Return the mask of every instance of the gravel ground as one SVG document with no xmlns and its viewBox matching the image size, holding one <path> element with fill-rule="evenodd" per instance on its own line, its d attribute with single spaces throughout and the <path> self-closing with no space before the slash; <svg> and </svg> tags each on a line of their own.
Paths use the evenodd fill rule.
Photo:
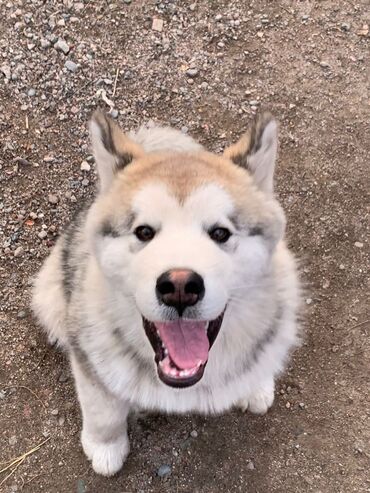
<svg viewBox="0 0 370 493">
<path fill-rule="evenodd" d="M 366 305 L 369 257 L 368 238 L 369 117 L 368 66 L 370 17 L 367 1 L 222 1 L 136 0 L 112 1 L 0 0 L 0 268 L 1 288 L 0 327 L 0 462 L 8 463 L 41 443 L 41 447 L 0 475 L 0 492 L 165 492 L 338 493 L 369 492 L 369 316 Z M 128 130 L 150 119 L 174 126 L 193 135 L 216 152 L 239 136 L 259 107 L 269 108 L 281 122 L 281 145 L 276 189 L 288 216 L 288 240 L 299 259 L 306 288 L 304 321 L 305 339 L 278 385 L 276 404 L 264 418 L 234 412 L 218 417 L 132 416 L 130 428 L 132 452 L 121 474 L 107 480 L 94 474 L 79 446 L 80 415 L 65 356 L 48 347 L 29 312 L 31 279 L 75 209 L 95 192 L 95 170 L 87 138 L 87 122 L 94 108 L 103 107 Z"/>
</svg>

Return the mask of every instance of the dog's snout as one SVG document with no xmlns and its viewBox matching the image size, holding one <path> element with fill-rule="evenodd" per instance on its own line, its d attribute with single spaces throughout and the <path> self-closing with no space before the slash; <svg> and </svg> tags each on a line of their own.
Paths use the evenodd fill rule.
<svg viewBox="0 0 370 493">
<path fill-rule="evenodd" d="M 180 316 L 182 315 L 186 307 L 194 305 L 203 298 L 205 291 L 203 278 L 195 272 L 187 269 L 173 269 L 162 274 L 157 280 L 156 291 L 159 301 L 176 309 Z"/>
</svg>

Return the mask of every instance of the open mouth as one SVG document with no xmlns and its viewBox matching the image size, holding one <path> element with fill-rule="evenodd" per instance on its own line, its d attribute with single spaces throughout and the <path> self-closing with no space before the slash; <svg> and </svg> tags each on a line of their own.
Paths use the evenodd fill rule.
<svg viewBox="0 0 370 493">
<path fill-rule="evenodd" d="M 200 321 L 185 319 L 178 319 L 173 321 L 151 322 L 143 317 L 143 325 L 149 340 L 155 352 L 155 361 L 157 365 L 158 376 L 164 383 L 170 386 L 180 388 L 187 387 L 195 384 L 202 378 L 206 364 L 207 364 L 209 351 L 213 344 L 218 334 L 223 320 L 224 311 L 218 318 L 212 321 Z"/>
</svg>

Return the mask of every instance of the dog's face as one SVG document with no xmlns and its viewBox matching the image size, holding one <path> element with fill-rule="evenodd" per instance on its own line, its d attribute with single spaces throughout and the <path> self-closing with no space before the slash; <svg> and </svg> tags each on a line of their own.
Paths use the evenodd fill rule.
<svg viewBox="0 0 370 493">
<path fill-rule="evenodd" d="M 266 115 L 256 122 L 249 133 L 220 157 L 204 152 L 193 154 L 146 154 L 123 134 L 110 120 L 98 113 L 91 125 L 93 145 L 101 182 L 101 192 L 90 214 L 91 237 L 98 264 L 114 290 L 132 299 L 143 320 L 143 327 L 154 350 L 159 376 L 166 385 L 182 387 L 194 384 L 202 377 L 210 349 L 221 327 L 225 310 L 236 300 L 240 302 L 268 272 L 272 253 L 284 230 L 284 215 L 272 195 L 272 177 L 276 152 L 276 123 Z"/>
</svg>

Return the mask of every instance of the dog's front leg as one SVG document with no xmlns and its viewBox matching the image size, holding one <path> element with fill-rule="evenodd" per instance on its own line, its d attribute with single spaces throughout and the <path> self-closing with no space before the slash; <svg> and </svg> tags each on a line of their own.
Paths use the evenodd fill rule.
<svg viewBox="0 0 370 493">
<path fill-rule="evenodd" d="M 127 433 L 127 417 L 129 410 L 129 404 L 118 399 L 106 391 L 99 382 L 94 382 L 76 358 L 72 356 L 71 363 L 82 413 L 83 421 L 83 426 L 81 437 L 82 446 L 87 457 L 92 461 L 92 465 L 95 472 L 106 476 L 111 476 L 120 470 L 129 452 L 129 443 Z"/>
</svg>

